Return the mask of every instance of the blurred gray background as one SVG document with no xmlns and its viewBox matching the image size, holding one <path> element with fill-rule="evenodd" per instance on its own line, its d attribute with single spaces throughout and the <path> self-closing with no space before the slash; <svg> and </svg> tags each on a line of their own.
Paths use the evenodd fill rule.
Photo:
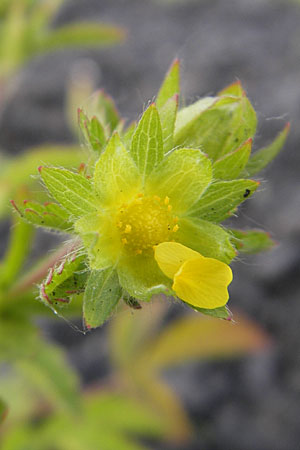
<svg viewBox="0 0 300 450">
<path fill-rule="evenodd" d="M 74 138 L 68 128 L 63 106 L 70 77 L 83 65 L 93 72 L 97 87 L 103 88 L 114 98 L 121 113 L 129 121 L 136 118 L 155 94 L 172 60 L 178 56 L 182 63 L 182 85 L 185 102 L 189 103 L 204 95 L 211 95 L 237 79 L 241 81 L 258 114 L 259 126 L 254 148 L 267 144 L 287 121 L 291 121 L 291 132 L 284 151 L 261 176 L 261 190 L 240 209 L 240 218 L 234 221 L 235 226 L 264 228 L 280 243 L 274 251 L 256 256 L 243 256 L 233 264 L 234 280 L 232 285 L 230 307 L 243 312 L 260 324 L 274 340 L 274 348 L 263 353 L 232 362 L 193 364 L 168 374 L 169 380 L 181 397 L 197 429 L 194 441 L 185 449 L 224 450 L 300 450 L 300 188 L 300 2 L 268 0 L 205 0 L 191 1 L 119 0 L 71 0 L 65 3 L 55 21 L 54 26 L 76 20 L 97 20 L 117 24 L 128 29 L 128 39 L 123 45 L 101 50 L 73 50 L 36 58 L 21 74 L 17 90 L 7 105 L 0 124 L 0 146 L 16 154 L 33 145 L 57 142 L 71 142 Z M 79 369 L 84 383 L 97 380 L 108 371 L 108 357 L 102 329 L 84 338 L 65 324 L 55 323 L 45 327 L 46 333 L 67 347 L 72 361 Z"/>
</svg>

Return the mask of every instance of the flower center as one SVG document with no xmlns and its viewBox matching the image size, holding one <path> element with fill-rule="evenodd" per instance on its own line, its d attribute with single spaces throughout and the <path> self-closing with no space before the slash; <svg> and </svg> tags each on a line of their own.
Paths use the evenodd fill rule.
<svg viewBox="0 0 300 450">
<path fill-rule="evenodd" d="M 156 196 L 145 196 L 142 194 L 138 194 L 135 199 L 128 204 L 123 204 L 120 209 L 117 215 L 117 226 L 120 231 L 121 242 L 127 250 L 135 254 L 140 254 L 152 248 L 160 243 L 170 241 L 174 239 L 174 233 L 176 233 L 179 227 L 177 223 L 179 219 L 172 214 L 172 207 L 167 196 L 163 200 Z"/>
</svg>

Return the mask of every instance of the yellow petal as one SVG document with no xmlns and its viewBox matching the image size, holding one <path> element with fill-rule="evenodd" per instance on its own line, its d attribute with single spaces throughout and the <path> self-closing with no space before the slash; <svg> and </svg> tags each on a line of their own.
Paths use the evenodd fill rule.
<svg viewBox="0 0 300 450">
<path fill-rule="evenodd" d="M 232 272 L 229 266 L 224 263 L 214 259 L 202 257 L 197 259 L 190 259 L 184 262 L 174 277 L 174 282 L 172 288 L 180 299 L 194 306 L 208 309 L 212 309 L 223 306 L 227 303 L 229 295 L 226 287 L 232 282 Z"/>
<path fill-rule="evenodd" d="M 176 274 L 184 262 L 188 260 L 203 258 L 199 253 L 179 243 L 173 242 L 165 242 L 158 245 L 154 247 L 155 255 L 155 259 L 163 273 L 169 278 L 173 279 L 175 274 Z"/>
</svg>

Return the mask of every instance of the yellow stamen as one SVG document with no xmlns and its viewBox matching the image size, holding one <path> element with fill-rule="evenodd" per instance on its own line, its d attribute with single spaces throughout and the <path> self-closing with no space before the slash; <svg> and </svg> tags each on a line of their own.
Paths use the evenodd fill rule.
<svg viewBox="0 0 300 450">
<path fill-rule="evenodd" d="M 173 230 L 173 232 L 177 232 L 179 228 L 178 224 L 177 223 L 173 228 L 172 232 Z"/>
<path fill-rule="evenodd" d="M 127 239 L 126 238 L 122 238 L 122 242 L 124 245 L 128 243 Z"/>
<path fill-rule="evenodd" d="M 178 223 L 178 217 L 176 216 L 173 220 L 174 223 Z"/>
<path fill-rule="evenodd" d="M 138 193 L 137 196 L 139 198 L 141 198 L 145 195 L 142 193 Z"/>
<path fill-rule="evenodd" d="M 166 196 L 164 200 L 164 204 L 167 205 L 169 204 L 170 200 L 168 196 Z"/>
<path fill-rule="evenodd" d="M 127 223 L 124 231 L 126 231 L 124 232 L 128 234 L 131 233 L 132 229 L 131 225 L 128 224 Z"/>
<path fill-rule="evenodd" d="M 161 200 L 161 198 L 159 196 L 155 195 L 153 196 L 155 197 L 153 197 L 155 201 L 160 202 Z"/>
<path fill-rule="evenodd" d="M 121 221 L 117 223 L 117 227 L 120 228 L 122 228 L 122 224 L 123 225 Z"/>
<path fill-rule="evenodd" d="M 167 208 L 169 212 L 172 210 L 172 205 L 169 204 Z"/>
<path fill-rule="evenodd" d="M 142 254 L 142 250 L 141 249 L 137 249 L 136 252 L 137 255 Z"/>
</svg>

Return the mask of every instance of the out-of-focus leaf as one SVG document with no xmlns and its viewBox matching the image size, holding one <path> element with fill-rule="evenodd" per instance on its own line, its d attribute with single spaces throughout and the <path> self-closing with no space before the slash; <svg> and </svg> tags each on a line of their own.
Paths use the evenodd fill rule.
<svg viewBox="0 0 300 450">
<path fill-rule="evenodd" d="M 154 104 L 152 103 L 144 113 L 137 127 L 132 139 L 131 154 L 143 178 L 150 174 L 154 168 L 163 158 L 163 145 L 162 132 L 159 114 Z"/>
<path fill-rule="evenodd" d="M 68 170 L 52 167 L 47 167 L 41 166 L 39 170 L 43 181 L 52 196 L 69 212 L 76 217 L 85 215 L 90 212 L 94 212 L 96 210 L 95 199 L 93 195 L 92 182 L 82 175 Z"/>
<path fill-rule="evenodd" d="M 108 94 L 102 90 L 98 90 L 92 95 L 84 106 L 87 117 L 91 118 L 91 117 L 95 116 L 104 128 L 106 138 L 110 137 L 114 130 L 116 130 L 120 121 L 120 117 L 114 102 L 112 98 Z"/>
<path fill-rule="evenodd" d="M 161 332 L 158 337 L 150 343 L 144 356 L 144 363 L 149 368 L 159 370 L 171 366 L 185 363 L 187 361 L 202 359 L 231 358 L 262 349 L 266 346 L 270 344 L 270 339 L 257 325 L 241 317 L 235 317 L 237 323 L 234 324 L 230 322 L 194 315 L 188 315 L 175 321 Z"/>
<path fill-rule="evenodd" d="M 221 222 L 230 216 L 234 211 L 237 206 L 252 195 L 259 185 L 259 183 L 252 180 L 244 180 L 240 179 L 240 180 L 218 182 L 211 184 L 199 201 L 195 204 L 189 214 L 196 216 L 202 219 L 214 222 Z"/>
<path fill-rule="evenodd" d="M 117 273 L 113 267 L 101 270 L 92 270 L 87 281 L 87 285 L 85 290 L 83 308 L 83 315 L 85 324 L 88 329 L 95 328 L 103 324 L 111 315 L 121 297 L 121 287 L 120 287 Z"/>
<path fill-rule="evenodd" d="M 239 252 L 250 253 L 250 254 L 259 252 L 269 250 L 276 245 L 276 242 L 272 240 L 269 233 L 259 230 L 240 230 L 230 229 L 233 236 L 232 242 L 235 246 Z"/>
<path fill-rule="evenodd" d="M 86 23 L 82 23 L 67 25 L 58 28 L 40 37 L 40 38 L 35 44 L 34 53 L 52 51 L 68 47 L 87 47 L 85 46 L 93 47 L 106 46 L 122 42 L 125 37 L 125 32 L 123 29 L 110 25 L 90 22 Z"/>
<path fill-rule="evenodd" d="M 22 205 L 16 205 L 15 202 L 12 202 L 16 209 L 19 213 L 22 219 L 32 225 L 44 227 L 56 230 L 66 231 L 70 231 L 72 227 L 72 223 L 68 220 L 69 218 L 68 213 L 62 208 L 58 204 L 51 202 L 46 202 L 42 204 L 32 201 L 25 200 Z"/>
<path fill-rule="evenodd" d="M 82 149 L 78 146 L 60 146 L 48 146 L 38 147 L 34 149 L 28 150 L 23 154 L 14 159 L 4 161 L 4 169 L 0 171 L 0 217 L 4 216 L 10 212 L 9 200 L 16 198 L 18 192 L 24 190 L 28 199 L 28 194 L 27 190 L 35 185 L 38 186 L 38 182 L 37 177 L 31 177 L 36 174 L 36 168 L 42 164 L 56 165 L 69 168 L 78 167 L 83 158 Z"/>
<path fill-rule="evenodd" d="M 216 161 L 213 166 L 213 174 L 215 179 L 230 180 L 238 177 L 246 165 L 248 160 L 251 153 L 252 139 L 248 139 L 243 145 L 233 152 L 229 153 L 222 158 Z"/>
<path fill-rule="evenodd" d="M 13 282 L 14 282 L 21 268 L 28 253 L 33 236 L 33 231 L 34 231 L 32 226 L 23 222 L 18 219 L 11 228 L 11 232 L 9 245 L 3 260 L 0 265 L 0 289 L 5 289 Z"/>
<path fill-rule="evenodd" d="M 0 398 L 0 426 L 5 419 L 8 413 L 8 407 L 6 403 L 6 402 Z"/>
<path fill-rule="evenodd" d="M 244 176 L 252 176 L 254 175 L 266 167 L 277 155 L 283 146 L 287 138 L 290 129 L 290 125 L 291 124 L 287 123 L 284 129 L 279 133 L 275 139 L 270 145 L 255 152 L 253 156 L 252 156 L 247 164 L 243 173 Z"/>
<path fill-rule="evenodd" d="M 166 75 L 158 94 L 156 102 L 157 106 L 159 110 L 166 104 L 166 102 L 176 95 L 180 93 L 180 67 L 179 60 L 175 59 Z"/>
</svg>

